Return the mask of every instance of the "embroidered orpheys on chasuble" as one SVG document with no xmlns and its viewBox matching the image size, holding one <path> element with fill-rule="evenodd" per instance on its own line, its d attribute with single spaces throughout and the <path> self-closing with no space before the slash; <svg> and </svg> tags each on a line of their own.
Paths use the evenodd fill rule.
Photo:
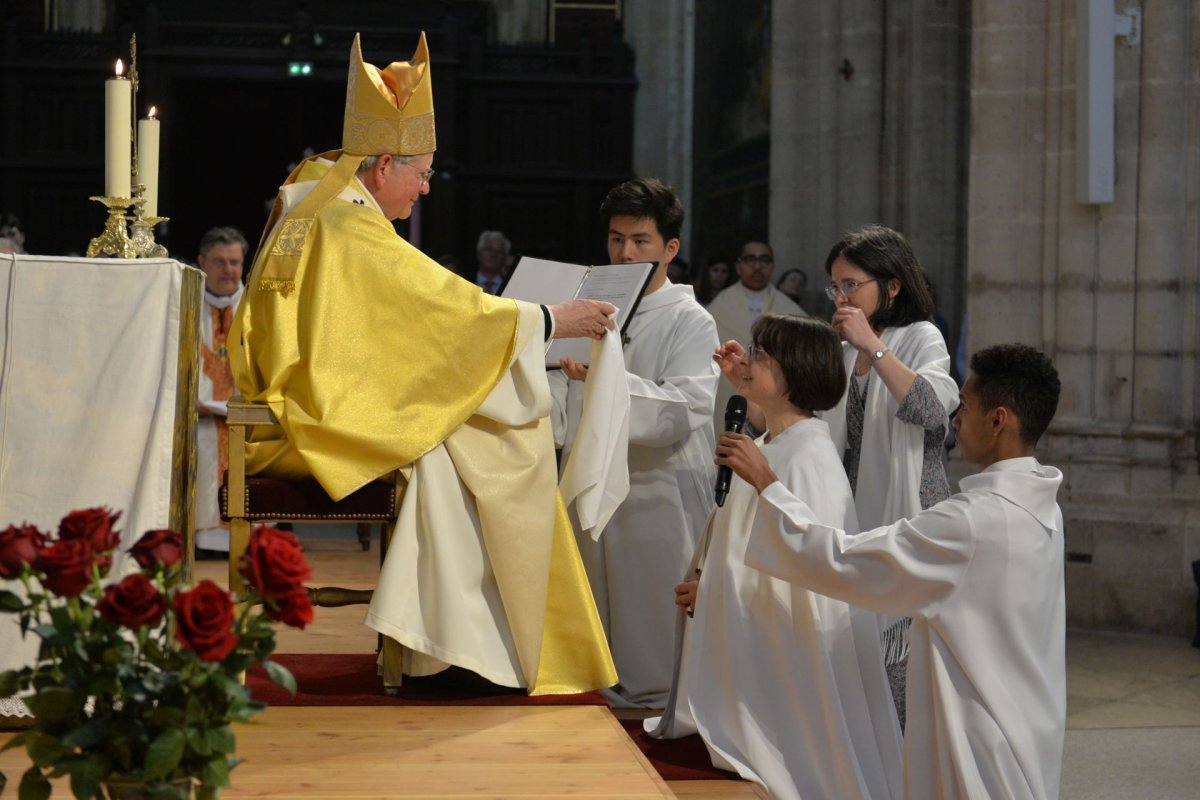
<svg viewBox="0 0 1200 800">
<path fill-rule="evenodd" d="M 581 691 L 611 685 L 616 676 L 567 517 L 558 494 L 542 349 L 543 317 L 537 306 L 491 296 L 438 265 L 400 237 L 356 172 L 367 155 L 420 156 L 436 149 L 428 52 L 424 34 L 412 59 L 379 68 L 363 63 L 358 36 L 352 46 L 342 148 L 303 161 L 281 187 L 230 335 L 231 363 L 237 387 L 248 400 L 270 405 L 286 438 L 253 442 L 247 456 L 250 471 L 286 477 L 313 475 L 335 500 L 400 469 L 408 485 L 367 623 L 411 650 L 409 674 L 425 674 L 455 663 L 502 684 L 528 688 L 533 693 Z"/>
</svg>

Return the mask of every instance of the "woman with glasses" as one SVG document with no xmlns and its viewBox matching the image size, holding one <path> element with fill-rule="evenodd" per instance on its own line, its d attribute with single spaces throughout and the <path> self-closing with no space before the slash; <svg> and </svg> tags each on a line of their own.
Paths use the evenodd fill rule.
<svg viewBox="0 0 1200 800">
<path fill-rule="evenodd" d="M 697 577 L 676 587 L 676 603 L 693 613 L 684 642 L 681 677 L 663 723 L 648 721 L 648 730 L 671 739 L 699 731 L 714 764 L 765 786 L 772 798 L 899 798 L 903 795 L 901 742 L 881 654 L 877 616 L 777 579 L 744 564 L 750 532 L 771 519 L 759 514 L 759 488 L 735 475 L 725 505 L 715 511 L 692 567 Z M 853 496 L 826 423 L 814 414 L 833 407 L 843 395 L 846 377 L 839 337 L 826 321 L 766 313 L 754 324 L 750 348 L 728 341 L 716 354 L 723 371 L 763 416 L 766 433 L 755 440 L 743 434 L 723 433 L 717 446 L 718 462 L 732 467 L 752 463 L 760 469 L 753 483 L 781 481 L 786 490 L 804 499 L 827 524 L 857 524 Z"/>
<path fill-rule="evenodd" d="M 958 387 L 950 375 L 950 357 L 942 334 L 930 320 L 934 307 L 921 266 L 904 236 L 891 229 L 874 224 L 848 233 L 831 248 L 824 267 L 832 279 L 825 292 L 837 307 L 831 322 L 843 340 L 845 365 L 850 378 L 839 404 L 823 414 L 842 459 L 854 494 L 859 523 L 864 530 L 895 523 L 947 498 L 950 494 L 942 457 L 949 414 L 957 404 Z M 907 661 L 907 619 L 890 619 L 885 622 L 884 653 L 900 719 L 904 722 L 904 672 Z"/>
</svg>

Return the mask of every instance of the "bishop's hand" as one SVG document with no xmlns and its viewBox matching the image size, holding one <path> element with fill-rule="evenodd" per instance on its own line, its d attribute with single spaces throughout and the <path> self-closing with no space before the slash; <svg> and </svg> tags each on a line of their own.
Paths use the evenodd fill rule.
<svg viewBox="0 0 1200 800">
<path fill-rule="evenodd" d="M 574 300 L 549 306 L 549 310 L 554 320 L 554 338 L 586 338 L 601 339 L 607 330 L 616 330 L 616 325 L 610 315 L 615 314 L 617 308 L 608 302 L 588 300 Z"/>
</svg>

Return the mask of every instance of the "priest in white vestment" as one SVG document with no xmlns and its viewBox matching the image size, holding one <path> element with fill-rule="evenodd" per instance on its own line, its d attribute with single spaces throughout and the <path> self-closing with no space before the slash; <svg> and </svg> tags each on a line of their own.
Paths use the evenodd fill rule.
<svg viewBox="0 0 1200 800">
<path fill-rule="evenodd" d="M 1024 345 L 1000 345 L 975 354 L 954 423 L 963 457 L 983 470 L 960 481 L 961 492 L 911 518 L 858 534 L 825 523 L 811 507 L 761 468 L 739 469 L 760 492 L 759 513 L 766 524 L 754 528 L 745 563 L 810 589 L 883 613 L 912 616 L 907 684 L 908 721 L 905 736 L 905 795 L 912 800 L 943 798 L 1005 798 L 1047 800 L 1059 797 L 1066 707 L 1062 516 L 1055 499 L 1063 474 L 1035 460 L 1034 447 L 1054 415 L 1060 388 L 1056 370 L 1042 354 Z"/>
<path fill-rule="evenodd" d="M 215 227 L 204 234 L 198 249 L 197 265 L 205 275 L 204 303 L 201 314 L 200 370 L 198 384 L 198 408 L 196 484 L 195 546 L 200 549 L 227 552 L 229 548 L 228 524 L 221 520 L 218 499 L 222 476 L 227 468 L 228 432 L 225 422 L 228 400 L 234 392 L 234 382 L 229 360 L 228 336 L 235 311 L 243 293 L 242 275 L 248 244 L 240 231 L 229 227 Z"/>
<path fill-rule="evenodd" d="M 605 694 L 612 704 L 662 708 L 671 684 L 674 613 L 664 602 L 688 562 L 712 505 L 714 442 L 710 422 L 719 374 L 711 356 L 718 343 L 713 319 L 696 301 L 690 286 L 669 283 L 666 268 L 677 252 L 684 209 L 671 189 L 655 179 L 635 179 L 612 189 L 600 210 L 607 223 L 609 257 L 613 263 L 656 262 L 658 266 L 627 330 L 624 357 L 629 396 L 628 449 L 629 492 L 597 539 L 577 529 L 580 548 L 617 668 L 619 685 Z M 564 369 L 551 375 L 556 441 L 563 446 L 564 464 L 570 454 L 583 406 L 585 368 L 567 360 Z"/>
<path fill-rule="evenodd" d="M 902 791 L 901 737 L 884 668 L 877 616 L 746 566 L 745 553 L 751 530 L 770 521 L 757 518 L 758 499 L 754 487 L 735 475 L 725 505 L 714 512 L 702 562 L 697 560 L 698 583 L 689 580 L 677 587 L 680 604 L 694 606 L 694 618 L 687 624 L 680 682 L 671 730 L 648 730 L 672 738 L 699 731 L 715 765 L 765 786 L 771 797 L 784 800 L 900 798 Z M 826 424 L 812 413 L 837 403 L 846 379 L 838 336 L 827 323 L 806 318 L 764 314 L 756 324 L 749 354 L 734 342 L 722 347 L 722 359 L 741 361 L 741 393 L 764 411 L 768 433 L 754 441 L 742 434 L 722 434 L 717 450 L 721 462 L 736 461 L 740 451 L 756 450 L 791 494 L 804 498 L 825 524 L 856 531 L 854 499 Z"/>
</svg>

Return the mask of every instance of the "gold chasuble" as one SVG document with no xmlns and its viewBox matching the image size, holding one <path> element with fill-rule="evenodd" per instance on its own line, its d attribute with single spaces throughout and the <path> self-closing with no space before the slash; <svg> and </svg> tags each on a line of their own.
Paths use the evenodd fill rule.
<svg viewBox="0 0 1200 800">
<path fill-rule="evenodd" d="M 238 389 L 248 400 L 270 404 L 287 439 L 255 442 L 248 455 L 250 471 L 279 476 L 313 475 L 335 500 L 399 468 L 410 483 L 367 622 L 412 650 L 542 694 L 585 691 L 613 684 L 617 678 L 574 538 L 558 492 L 544 370 L 535 376 L 528 366 L 541 363 L 541 311 L 536 306 L 493 297 L 424 256 L 399 236 L 354 174 L 363 157 L 335 151 L 304 161 L 281 190 L 230 334 L 231 364 Z M 440 552 L 481 561 L 478 592 L 498 594 L 498 600 L 460 605 L 488 611 L 448 626 L 458 604 L 438 583 L 459 571 L 459 563 L 426 563 Z M 458 640 L 463 626 L 486 631 L 460 647 Z M 506 659 L 520 666 L 507 672 L 487 666 Z"/>
</svg>

